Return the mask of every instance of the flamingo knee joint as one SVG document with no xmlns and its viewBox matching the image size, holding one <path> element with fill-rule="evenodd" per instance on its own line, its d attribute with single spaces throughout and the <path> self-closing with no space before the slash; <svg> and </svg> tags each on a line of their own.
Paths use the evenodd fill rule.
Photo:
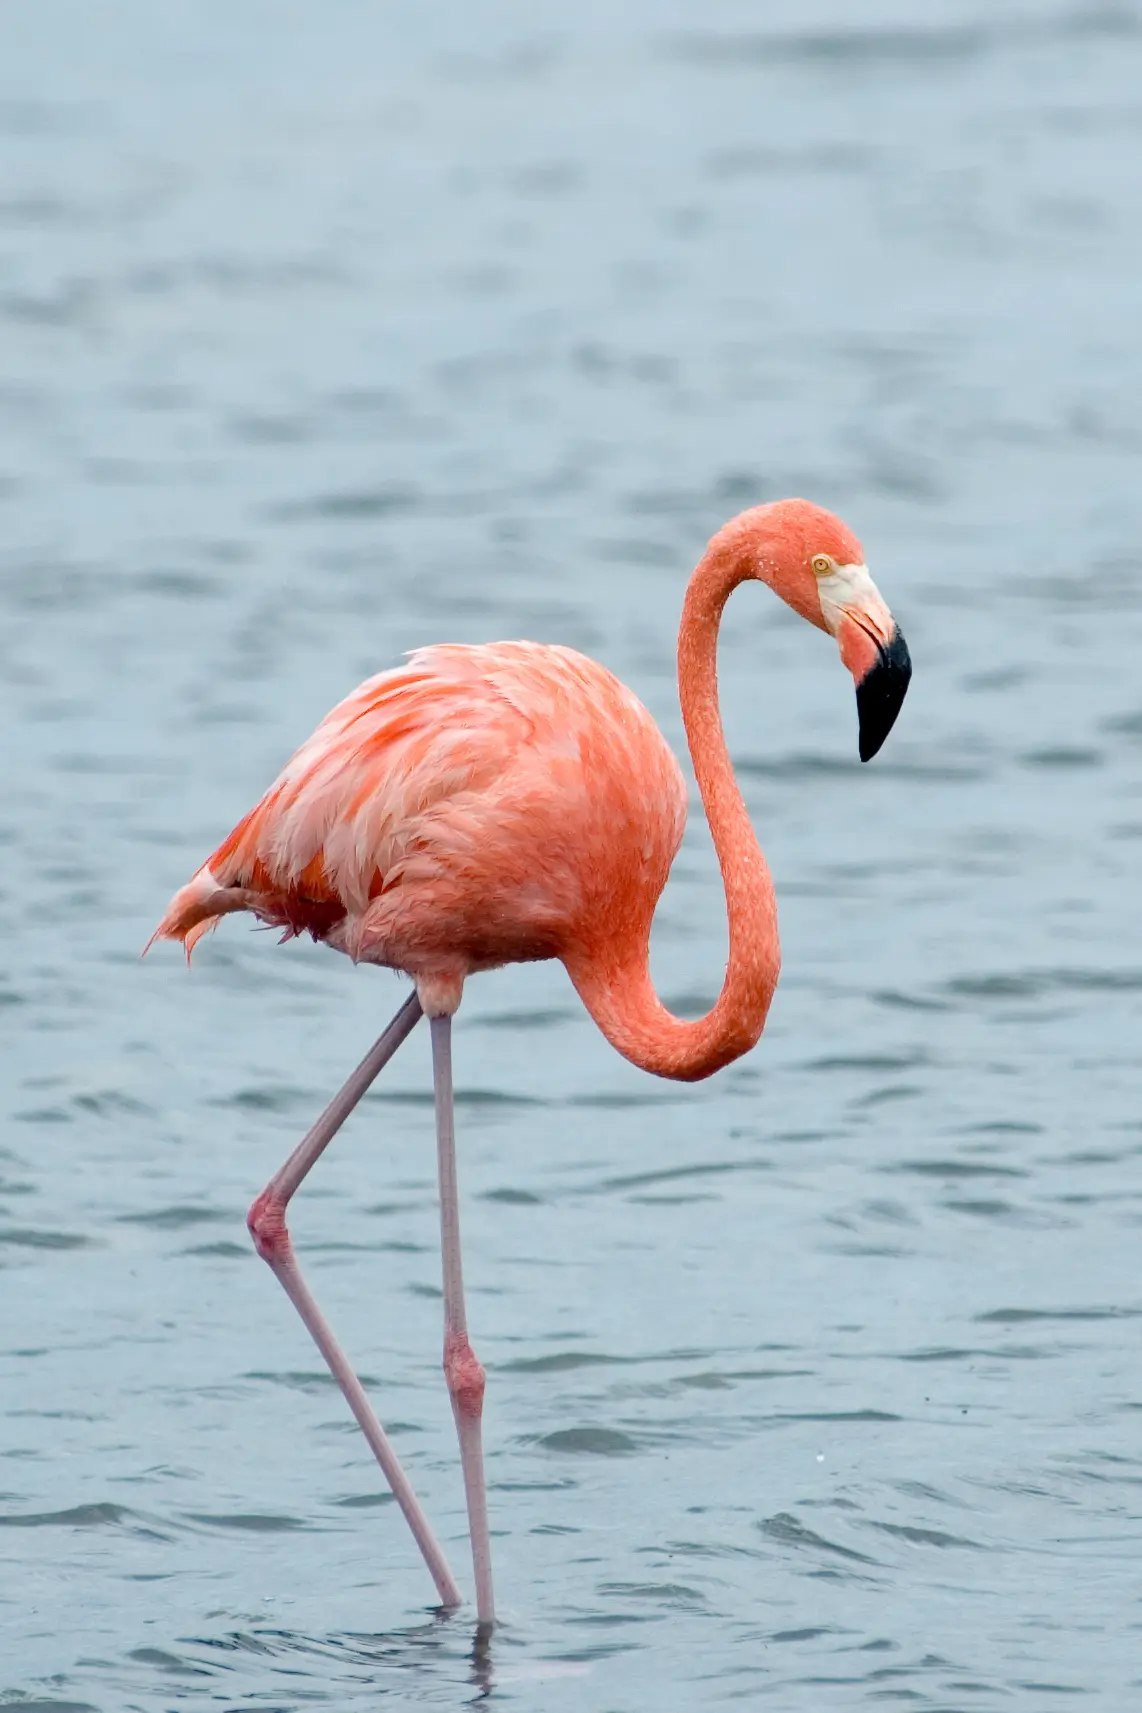
<svg viewBox="0 0 1142 1713">
<path fill-rule="evenodd" d="M 291 1252 L 291 1241 L 286 1222 L 286 1204 L 268 1188 L 256 1198 L 247 1215 L 247 1225 L 259 1256 L 272 1265 L 285 1260 Z"/>
<path fill-rule="evenodd" d="M 485 1388 L 485 1371 L 472 1350 L 466 1334 L 449 1334 L 445 1341 L 444 1368 L 450 1394 L 456 1409 L 461 1415 L 479 1419 L 481 1415 Z"/>
</svg>

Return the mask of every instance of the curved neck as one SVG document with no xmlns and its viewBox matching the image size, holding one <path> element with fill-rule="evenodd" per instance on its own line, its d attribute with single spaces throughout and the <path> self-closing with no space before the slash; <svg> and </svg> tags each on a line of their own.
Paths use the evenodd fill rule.
<svg viewBox="0 0 1142 1713">
<path fill-rule="evenodd" d="M 740 542 L 722 532 L 712 543 L 691 578 L 685 598 L 678 640 L 679 694 L 690 754 L 721 870 L 728 912 L 729 956 L 721 993 L 711 1011 L 696 1021 L 681 1020 L 663 1006 L 654 989 L 649 972 L 649 924 L 624 945 L 611 946 L 603 959 L 596 956 L 569 970 L 581 997 L 604 1034 L 625 1057 L 652 1073 L 680 1080 L 698 1080 L 729 1063 L 754 1046 L 762 1031 L 781 965 L 773 882 L 736 783 L 723 732 L 717 692 L 717 638 L 724 606 L 734 588 L 753 573 Z"/>
</svg>

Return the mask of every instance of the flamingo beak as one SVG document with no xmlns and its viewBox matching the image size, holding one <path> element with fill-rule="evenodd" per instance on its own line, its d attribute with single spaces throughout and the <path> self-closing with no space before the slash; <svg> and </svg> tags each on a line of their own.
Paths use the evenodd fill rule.
<svg viewBox="0 0 1142 1713">
<path fill-rule="evenodd" d="M 895 622 L 888 643 L 878 642 L 875 660 L 855 685 L 859 727 L 859 754 L 861 762 L 867 762 L 878 753 L 895 722 L 909 685 L 912 669 L 908 646 Z"/>
<path fill-rule="evenodd" d="M 905 640 L 864 565 L 838 565 L 826 576 L 818 577 L 818 589 L 824 626 L 836 637 L 843 664 L 851 671 L 855 683 L 859 726 L 859 756 L 865 763 L 879 752 L 899 713 L 911 678 L 911 660 Z"/>
</svg>

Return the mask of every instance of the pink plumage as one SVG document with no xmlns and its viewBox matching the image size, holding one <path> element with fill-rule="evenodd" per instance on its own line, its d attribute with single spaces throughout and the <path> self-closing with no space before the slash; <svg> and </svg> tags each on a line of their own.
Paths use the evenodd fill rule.
<svg viewBox="0 0 1142 1713">
<path fill-rule="evenodd" d="M 174 899 L 155 936 L 183 939 L 188 951 L 226 913 L 245 909 L 293 934 L 304 931 L 359 960 L 405 969 L 423 982 L 446 982 L 507 962 L 549 958 L 597 930 L 600 917 L 652 913 L 684 831 L 687 792 L 677 763 L 645 707 L 610 671 L 570 649 L 520 641 L 478 646 L 441 645 L 417 650 L 406 665 L 368 679 L 328 714 L 256 805 Z"/>
</svg>

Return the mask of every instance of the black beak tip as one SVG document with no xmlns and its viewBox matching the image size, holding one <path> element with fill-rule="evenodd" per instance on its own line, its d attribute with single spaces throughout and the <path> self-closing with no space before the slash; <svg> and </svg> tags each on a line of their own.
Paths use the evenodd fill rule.
<svg viewBox="0 0 1142 1713">
<path fill-rule="evenodd" d="M 856 687 L 859 730 L 859 754 L 861 762 L 867 762 L 878 753 L 892 728 L 903 702 L 911 678 L 912 664 L 905 640 L 897 628 L 888 644 L 880 646 L 878 661 Z"/>
</svg>

